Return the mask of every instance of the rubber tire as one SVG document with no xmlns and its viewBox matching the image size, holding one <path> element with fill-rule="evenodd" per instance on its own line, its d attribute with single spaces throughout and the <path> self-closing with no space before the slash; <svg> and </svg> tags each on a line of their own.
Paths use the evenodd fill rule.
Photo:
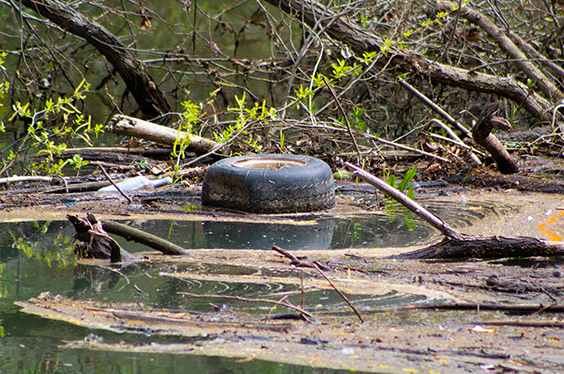
<svg viewBox="0 0 564 374">
<path fill-rule="evenodd" d="M 202 191 L 202 205 L 232 209 L 254 213 L 283 213 L 316 211 L 332 208 L 335 204 L 334 181 L 330 167 L 324 162 L 313 157 L 290 155 L 249 155 L 224 159 L 213 164 L 209 169 L 204 179 Z M 261 167 L 243 167 L 253 163 L 274 163 L 280 166 L 286 166 L 281 168 Z"/>
</svg>

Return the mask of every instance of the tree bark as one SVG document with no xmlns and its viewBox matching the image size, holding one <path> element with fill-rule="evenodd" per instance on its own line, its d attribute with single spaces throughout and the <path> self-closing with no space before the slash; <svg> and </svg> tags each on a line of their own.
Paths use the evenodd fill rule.
<svg viewBox="0 0 564 374">
<path fill-rule="evenodd" d="M 122 237 L 129 241 L 133 241 L 147 246 L 168 255 L 180 255 L 192 257 L 193 255 L 185 249 L 171 242 L 146 232 L 117 222 L 109 221 L 105 221 L 103 224 L 103 228 L 106 232 L 121 236 Z"/>
<path fill-rule="evenodd" d="M 66 31 L 84 39 L 95 47 L 113 66 L 120 75 L 145 116 L 152 117 L 157 116 L 172 110 L 160 90 L 147 71 L 144 65 L 119 39 L 98 23 L 83 16 L 67 4 L 57 0 L 21 0 L 23 5 L 39 13 Z"/>
<path fill-rule="evenodd" d="M 417 250 L 394 256 L 392 258 L 411 259 L 447 259 L 478 258 L 487 259 L 524 257 L 539 256 L 564 256 L 564 244 L 557 242 L 552 242 L 530 237 L 495 237 L 466 236 L 461 239 L 451 238 L 445 238 L 439 243 Z"/>
<path fill-rule="evenodd" d="M 123 115 L 115 115 L 110 121 L 108 128 L 112 132 L 116 134 L 136 137 L 157 142 L 157 143 L 172 146 L 176 143 L 178 143 L 188 136 L 189 144 L 186 150 L 189 152 L 194 152 L 198 154 L 206 154 L 219 145 L 217 142 L 184 132 L 175 130 L 171 128 L 159 125 L 146 121 L 141 120 L 136 118 Z"/>
<path fill-rule="evenodd" d="M 510 78 L 500 78 L 492 75 L 474 72 L 430 61 L 418 54 L 402 50 L 391 46 L 386 53 L 380 55 L 377 65 L 383 67 L 393 68 L 395 73 L 406 72 L 421 76 L 427 76 L 434 82 L 462 88 L 472 91 L 494 94 L 510 99 L 520 105 L 539 121 L 550 122 L 551 116 L 550 111 L 553 104 L 538 95 L 531 95 L 527 86 Z M 373 33 L 347 21 L 345 17 L 339 16 L 315 0 L 265 0 L 301 21 L 312 27 L 319 23 L 324 29 L 327 35 L 348 45 L 357 55 L 361 55 L 365 52 L 380 51 L 385 44 L 382 38 Z"/>
</svg>

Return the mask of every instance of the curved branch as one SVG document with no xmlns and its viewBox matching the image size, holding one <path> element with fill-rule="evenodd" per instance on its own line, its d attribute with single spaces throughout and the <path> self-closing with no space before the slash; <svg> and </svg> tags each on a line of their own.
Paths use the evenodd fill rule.
<svg viewBox="0 0 564 374">
<path fill-rule="evenodd" d="M 119 39 L 98 23 L 83 16 L 68 5 L 57 0 L 21 0 L 23 5 L 37 12 L 66 31 L 82 38 L 91 44 L 113 65 L 124 81 L 144 114 L 151 116 L 157 116 L 171 111 L 171 109 L 158 87 L 147 71 L 143 63 L 130 51 L 123 45 Z"/>
<path fill-rule="evenodd" d="M 554 102 L 563 99 L 564 95 L 534 64 L 529 61 L 527 56 L 489 19 L 480 13 L 471 9 L 468 5 L 458 9 L 459 15 L 478 26 L 488 34 L 502 50 L 506 52 L 511 58 L 516 60 L 515 64 L 525 75 L 536 83 L 542 92 Z M 454 4 L 447 1 L 438 1 L 438 7 L 449 9 L 454 9 Z"/>
<path fill-rule="evenodd" d="M 538 95 L 532 95 L 527 86 L 512 79 L 500 78 L 492 75 L 480 73 L 470 73 L 466 70 L 430 61 L 421 55 L 392 47 L 388 47 L 387 54 L 380 54 L 377 62 L 377 66 L 389 66 L 393 68 L 395 73 L 406 72 L 429 77 L 432 81 L 477 92 L 489 93 L 508 98 L 520 105 L 539 121 L 550 122 L 550 111 L 553 106 L 550 102 Z M 381 37 L 358 26 L 343 17 L 334 18 L 335 14 L 320 3 L 314 0 L 265 0 L 283 11 L 301 20 L 311 27 L 321 18 L 326 18 L 321 23 L 324 27 L 328 25 L 325 30 L 327 35 L 348 45 L 357 55 L 361 55 L 365 52 L 380 51 L 385 44 Z M 558 95 L 553 95 L 550 99 L 556 99 Z"/>
</svg>

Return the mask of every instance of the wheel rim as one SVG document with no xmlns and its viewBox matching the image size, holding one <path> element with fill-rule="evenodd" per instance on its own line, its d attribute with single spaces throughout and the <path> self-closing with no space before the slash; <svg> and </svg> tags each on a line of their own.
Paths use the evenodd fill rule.
<svg viewBox="0 0 564 374">
<path fill-rule="evenodd" d="M 267 169 L 274 170 L 286 168 L 291 168 L 303 166 L 307 165 L 307 162 L 300 160 L 285 158 L 267 158 L 252 158 L 239 160 L 235 161 L 232 165 L 233 167 L 249 169 Z"/>
</svg>

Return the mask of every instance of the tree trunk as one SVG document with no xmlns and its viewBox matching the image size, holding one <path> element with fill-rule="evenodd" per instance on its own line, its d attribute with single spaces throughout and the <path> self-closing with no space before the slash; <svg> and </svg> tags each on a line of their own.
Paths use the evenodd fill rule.
<svg viewBox="0 0 564 374">
<path fill-rule="evenodd" d="M 113 66 L 123 79 L 145 116 L 153 117 L 169 112 L 171 109 L 158 87 L 149 74 L 142 62 L 137 59 L 120 40 L 101 25 L 83 16 L 67 4 L 56 0 L 21 0 L 23 5 L 37 12 L 59 26 L 64 30 L 84 39 L 95 47 Z"/>
</svg>

